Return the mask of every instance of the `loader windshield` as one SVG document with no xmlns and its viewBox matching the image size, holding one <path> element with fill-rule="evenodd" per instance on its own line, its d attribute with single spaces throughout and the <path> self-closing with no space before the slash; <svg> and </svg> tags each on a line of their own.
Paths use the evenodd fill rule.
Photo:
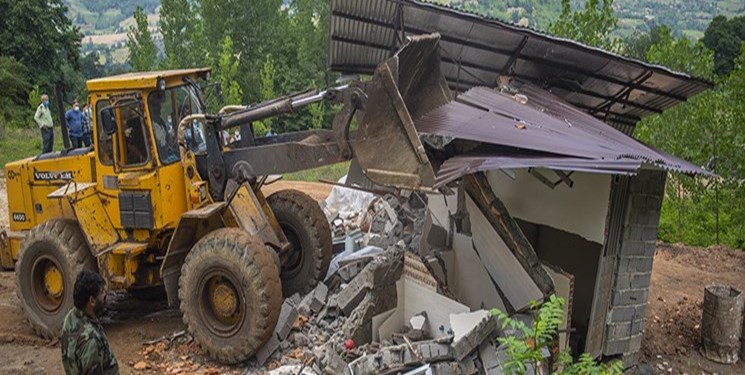
<svg viewBox="0 0 745 375">
<path fill-rule="evenodd" d="M 148 104 L 153 133 L 160 161 L 164 165 L 172 164 L 180 159 L 180 155 L 177 140 L 177 127 L 181 120 L 189 115 L 203 113 L 194 88 L 188 85 L 168 89 L 163 91 L 154 91 L 148 95 Z M 193 129 L 202 127 L 193 125 L 186 135 L 187 141 L 190 145 L 204 142 L 200 132 Z"/>
</svg>

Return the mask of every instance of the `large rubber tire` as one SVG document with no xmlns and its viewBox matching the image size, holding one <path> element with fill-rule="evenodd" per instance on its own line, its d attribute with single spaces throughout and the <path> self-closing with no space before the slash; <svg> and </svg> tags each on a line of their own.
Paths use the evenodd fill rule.
<svg viewBox="0 0 745 375">
<path fill-rule="evenodd" d="M 185 259 L 179 281 L 179 295 L 184 322 L 198 343 L 214 359 L 224 363 L 232 364 L 248 360 L 268 341 L 275 328 L 278 319 L 282 301 L 279 271 L 269 249 L 243 230 L 236 228 L 221 228 L 210 233 L 197 242 Z M 229 303 L 217 297 L 217 289 L 231 291 Z M 221 321 L 220 314 L 224 317 L 227 310 L 236 312 L 230 314 L 230 322 Z"/>
<path fill-rule="evenodd" d="M 287 238 L 293 246 L 293 252 L 284 260 L 281 271 L 282 287 L 284 296 L 289 297 L 298 292 L 304 294 L 312 290 L 326 275 L 332 257 L 332 237 L 329 223 L 318 202 L 308 195 L 297 190 L 281 190 L 266 198 L 269 205 Z"/>
<path fill-rule="evenodd" d="M 69 219 L 52 219 L 31 229 L 22 244 L 16 267 L 16 291 L 26 316 L 35 332 L 42 337 L 49 338 L 59 337 L 66 314 L 74 307 L 73 296 L 74 284 L 78 274 L 84 270 L 96 270 L 96 263 L 77 222 Z M 55 266 L 61 276 L 62 288 L 61 296 L 54 298 L 45 292 L 43 272 L 51 265 Z"/>
</svg>

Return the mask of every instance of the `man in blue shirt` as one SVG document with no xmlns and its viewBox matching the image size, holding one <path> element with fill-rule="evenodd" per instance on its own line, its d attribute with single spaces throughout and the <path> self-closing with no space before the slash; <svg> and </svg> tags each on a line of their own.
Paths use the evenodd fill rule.
<svg viewBox="0 0 745 375">
<path fill-rule="evenodd" d="M 79 104 L 76 99 L 73 103 L 73 108 L 65 113 L 65 118 L 69 137 L 73 148 L 77 148 L 81 147 L 82 143 L 83 131 L 83 118 L 84 114 L 80 110 Z"/>
</svg>

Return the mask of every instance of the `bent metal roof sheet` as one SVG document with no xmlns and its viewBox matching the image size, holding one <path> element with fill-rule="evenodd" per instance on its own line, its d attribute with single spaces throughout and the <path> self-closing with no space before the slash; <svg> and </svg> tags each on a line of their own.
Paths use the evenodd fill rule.
<svg viewBox="0 0 745 375">
<path fill-rule="evenodd" d="M 631 59 L 603 50 L 565 39 L 553 37 L 533 30 L 438 5 L 416 0 L 331 0 L 328 65 L 334 71 L 345 73 L 371 74 L 378 63 L 391 56 L 409 35 L 437 32 L 441 34 L 442 70 L 451 89 L 462 92 L 478 86 L 494 87 L 498 75 L 508 75 L 539 86 L 577 107 L 630 135 L 636 123 L 643 117 L 663 111 L 712 86 L 710 82 L 665 68 Z"/>
<path fill-rule="evenodd" d="M 438 172 L 437 186 L 441 186 L 466 174 L 489 170 L 539 167 L 567 171 L 579 171 L 614 174 L 634 174 L 643 166 L 694 175 L 700 174 L 711 175 L 708 171 L 681 159 L 654 149 L 640 142 L 567 103 L 560 98 L 531 84 L 515 84 L 519 93 L 515 95 L 503 93 L 487 87 L 475 87 L 462 94 L 454 101 L 438 108 L 417 119 L 415 123 L 418 132 L 443 136 L 500 146 L 493 151 L 479 154 L 461 154 L 444 161 Z"/>
</svg>

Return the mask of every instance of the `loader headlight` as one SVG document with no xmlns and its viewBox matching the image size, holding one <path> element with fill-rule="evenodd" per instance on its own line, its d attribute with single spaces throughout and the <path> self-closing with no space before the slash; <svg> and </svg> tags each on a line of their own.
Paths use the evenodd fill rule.
<svg viewBox="0 0 745 375">
<path fill-rule="evenodd" d="M 159 79 L 157 82 L 157 89 L 161 91 L 164 91 L 166 88 L 166 81 L 163 79 Z"/>
</svg>

